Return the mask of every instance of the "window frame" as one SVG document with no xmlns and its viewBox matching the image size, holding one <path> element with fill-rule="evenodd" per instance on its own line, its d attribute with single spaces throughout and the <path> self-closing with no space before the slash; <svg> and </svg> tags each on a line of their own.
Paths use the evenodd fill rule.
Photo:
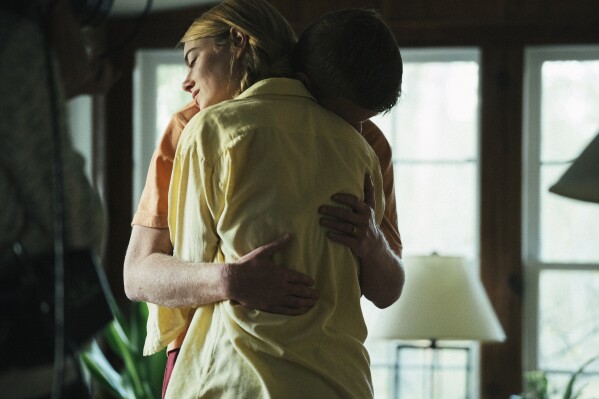
<svg viewBox="0 0 599 399">
<path fill-rule="evenodd" d="M 156 129 L 157 106 L 156 101 L 158 93 L 157 76 L 158 67 L 162 65 L 183 65 L 181 51 L 176 49 L 139 49 L 135 55 L 135 64 L 133 78 L 133 134 L 132 153 L 133 169 L 132 173 L 133 181 L 132 209 L 134 213 L 137 208 L 145 184 L 150 161 L 156 147 L 155 133 Z M 150 141 L 149 137 L 150 131 L 152 134 Z"/>
<path fill-rule="evenodd" d="M 449 165 L 474 164 L 476 181 L 473 215 L 473 227 L 474 237 L 472 254 L 460 254 L 466 257 L 470 264 L 480 270 L 480 252 L 481 242 L 480 221 L 481 199 L 481 178 L 482 134 L 481 130 L 482 90 L 482 48 L 475 46 L 470 47 L 440 47 L 400 48 L 404 65 L 408 63 L 438 63 L 461 62 L 475 62 L 478 66 L 478 86 L 477 90 L 478 102 L 476 110 L 476 153 L 474 158 L 459 160 L 442 159 L 438 160 L 425 160 L 413 157 L 400 159 L 394 151 L 392 161 L 395 176 L 398 174 L 398 169 L 403 165 Z M 479 396 L 481 380 L 480 375 L 481 366 L 480 357 L 480 343 L 473 341 L 453 341 L 441 340 L 437 343 L 440 347 L 447 346 L 470 348 L 470 368 L 469 373 L 470 383 L 468 391 L 468 397 L 475 398 Z M 394 372 L 393 365 L 384 362 L 378 363 L 372 361 L 372 367 L 389 367 L 390 373 Z M 421 343 L 422 341 L 400 340 L 393 344 L 408 344 Z M 394 127 L 401 124 L 396 122 L 399 116 L 393 114 L 391 125 Z M 393 381 L 389 385 L 390 397 L 398 393 L 393 391 Z M 392 146 L 393 138 L 385 134 L 388 141 Z M 398 213 L 402 212 L 399 205 L 402 199 L 398 196 Z M 390 341 L 386 347 L 394 347 Z M 401 107 L 401 99 L 396 107 Z M 398 230 L 402 232 L 401 223 Z M 396 187 L 396 196 L 399 194 Z M 404 256 L 410 253 L 407 251 Z"/>
<path fill-rule="evenodd" d="M 523 372 L 539 370 L 540 294 L 539 282 L 541 273 L 546 270 L 575 271 L 599 271 L 599 263 L 589 263 L 545 262 L 540 260 L 540 247 L 541 233 L 540 229 L 541 191 L 541 136 L 542 66 L 545 61 L 562 61 L 573 60 L 582 61 L 599 60 L 599 45 L 553 45 L 551 46 L 529 46 L 524 48 L 523 134 L 522 213 L 522 260 L 526 285 L 524 292 L 523 348 Z M 559 374 L 563 371 L 548 369 L 543 371 Z"/>
<path fill-rule="evenodd" d="M 475 238 L 473 244 L 473 250 L 471 254 L 443 254 L 448 255 L 466 256 L 469 261 L 480 269 L 480 246 L 481 236 L 480 232 L 481 186 L 481 158 L 482 152 L 481 143 L 482 139 L 481 126 L 482 86 L 482 51 L 480 47 L 474 46 L 470 47 L 433 47 L 411 48 L 401 48 L 401 52 L 403 64 L 410 63 L 438 63 L 461 62 L 474 62 L 478 64 L 478 104 L 476 110 L 476 155 L 473 159 L 461 160 L 444 159 L 436 160 L 425 160 L 412 157 L 401 159 L 393 152 L 392 162 L 395 176 L 402 164 L 407 165 L 439 165 L 444 164 L 449 165 L 474 164 L 475 168 L 475 180 L 477 184 L 475 192 L 474 226 Z M 397 116 L 393 115 L 392 124 L 395 127 Z M 394 140 L 385 134 L 391 146 Z M 398 199 L 398 215 L 400 211 L 400 199 Z M 401 97 L 396 107 L 401 107 Z M 409 248 L 405 254 L 410 254 Z M 425 255 L 420 253 L 415 255 Z M 399 228 L 401 234 L 401 226 Z"/>
</svg>

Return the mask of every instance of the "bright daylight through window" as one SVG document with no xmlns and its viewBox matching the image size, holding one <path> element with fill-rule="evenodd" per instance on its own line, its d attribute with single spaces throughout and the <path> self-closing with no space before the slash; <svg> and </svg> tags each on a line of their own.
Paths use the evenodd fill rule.
<svg viewBox="0 0 599 399">
<path fill-rule="evenodd" d="M 525 327 L 525 369 L 545 371 L 549 382 L 549 391 L 562 392 L 571 374 L 593 356 L 599 356 L 599 220 L 599 204 L 584 202 L 556 195 L 548 191 L 573 161 L 599 132 L 599 48 L 582 47 L 529 48 L 526 53 L 525 145 L 524 200 L 526 222 L 523 236 L 527 238 L 524 257 L 528 283 L 527 287 Z M 599 360 L 584 369 L 587 373 L 578 378 L 577 388 L 589 383 L 583 390 L 583 397 L 591 397 L 599 391 Z"/>
<path fill-rule="evenodd" d="M 399 103 L 389 114 L 372 118 L 390 141 L 393 152 L 399 228 L 404 246 L 404 257 L 437 254 L 464 257 L 476 268 L 478 249 L 478 192 L 479 80 L 478 51 L 474 49 L 437 49 L 415 50 L 401 50 L 404 62 L 403 93 Z M 376 398 L 429 398 L 433 389 L 443 399 L 461 399 L 472 396 L 477 384 L 471 384 L 469 391 L 466 385 L 466 359 L 463 351 L 440 353 L 439 369 L 433 386 L 425 368 L 430 366 L 433 354 L 405 351 L 396 365 L 396 342 L 366 341 L 371 357 Z M 363 306 L 370 330 L 376 329 L 376 319 L 386 314 L 364 301 Z M 471 370 L 471 379 L 476 383 L 477 368 L 475 363 Z M 462 342 L 461 346 L 472 346 L 471 355 L 477 348 L 470 343 Z M 398 375 L 396 366 L 405 371 Z"/>
</svg>

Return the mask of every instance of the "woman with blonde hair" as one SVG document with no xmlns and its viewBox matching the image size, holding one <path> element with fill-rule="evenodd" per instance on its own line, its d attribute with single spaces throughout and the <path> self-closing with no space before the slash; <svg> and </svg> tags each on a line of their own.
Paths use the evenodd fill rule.
<svg viewBox="0 0 599 399">
<path fill-rule="evenodd" d="M 193 58 L 196 52 L 205 57 L 211 56 L 230 63 L 228 76 L 217 77 L 225 84 L 219 87 L 220 91 L 214 101 L 229 99 L 236 97 L 256 82 L 267 78 L 278 77 L 292 77 L 291 55 L 298 39 L 287 21 L 271 6 L 267 2 L 259 0 L 233 0 L 225 1 L 211 9 L 192 23 L 180 42 L 184 47 L 185 62 L 190 66 L 189 74 L 183 85 L 186 90 L 190 83 L 205 77 L 193 75 L 194 69 L 190 63 L 198 57 Z M 212 103 L 201 103 L 201 99 L 195 101 L 201 110 Z M 206 50 L 208 54 L 202 54 L 200 50 Z"/>
</svg>

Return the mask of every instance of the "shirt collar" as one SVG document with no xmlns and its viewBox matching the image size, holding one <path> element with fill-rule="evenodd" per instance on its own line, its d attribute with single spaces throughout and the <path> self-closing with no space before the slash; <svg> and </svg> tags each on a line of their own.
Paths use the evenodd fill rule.
<svg viewBox="0 0 599 399">
<path fill-rule="evenodd" d="M 290 95 L 310 98 L 315 101 L 315 99 L 306 88 L 300 80 L 285 78 L 268 78 L 257 82 L 238 96 L 238 99 L 261 95 Z"/>
</svg>

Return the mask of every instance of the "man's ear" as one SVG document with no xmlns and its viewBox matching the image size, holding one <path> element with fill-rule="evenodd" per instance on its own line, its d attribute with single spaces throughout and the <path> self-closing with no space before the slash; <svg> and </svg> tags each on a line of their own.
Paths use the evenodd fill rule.
<svg viewBox="0 0 599 399">
<path fill-rule="evenodd" d="M 240 59 L 246 49 L 249 40 L 248 35 L 242 32 L 238 29 L 233 26 L 230 30 L 230 36 L 232 40 L 233 46 L 234 56 L 236 59 Z"/>
</svg>

